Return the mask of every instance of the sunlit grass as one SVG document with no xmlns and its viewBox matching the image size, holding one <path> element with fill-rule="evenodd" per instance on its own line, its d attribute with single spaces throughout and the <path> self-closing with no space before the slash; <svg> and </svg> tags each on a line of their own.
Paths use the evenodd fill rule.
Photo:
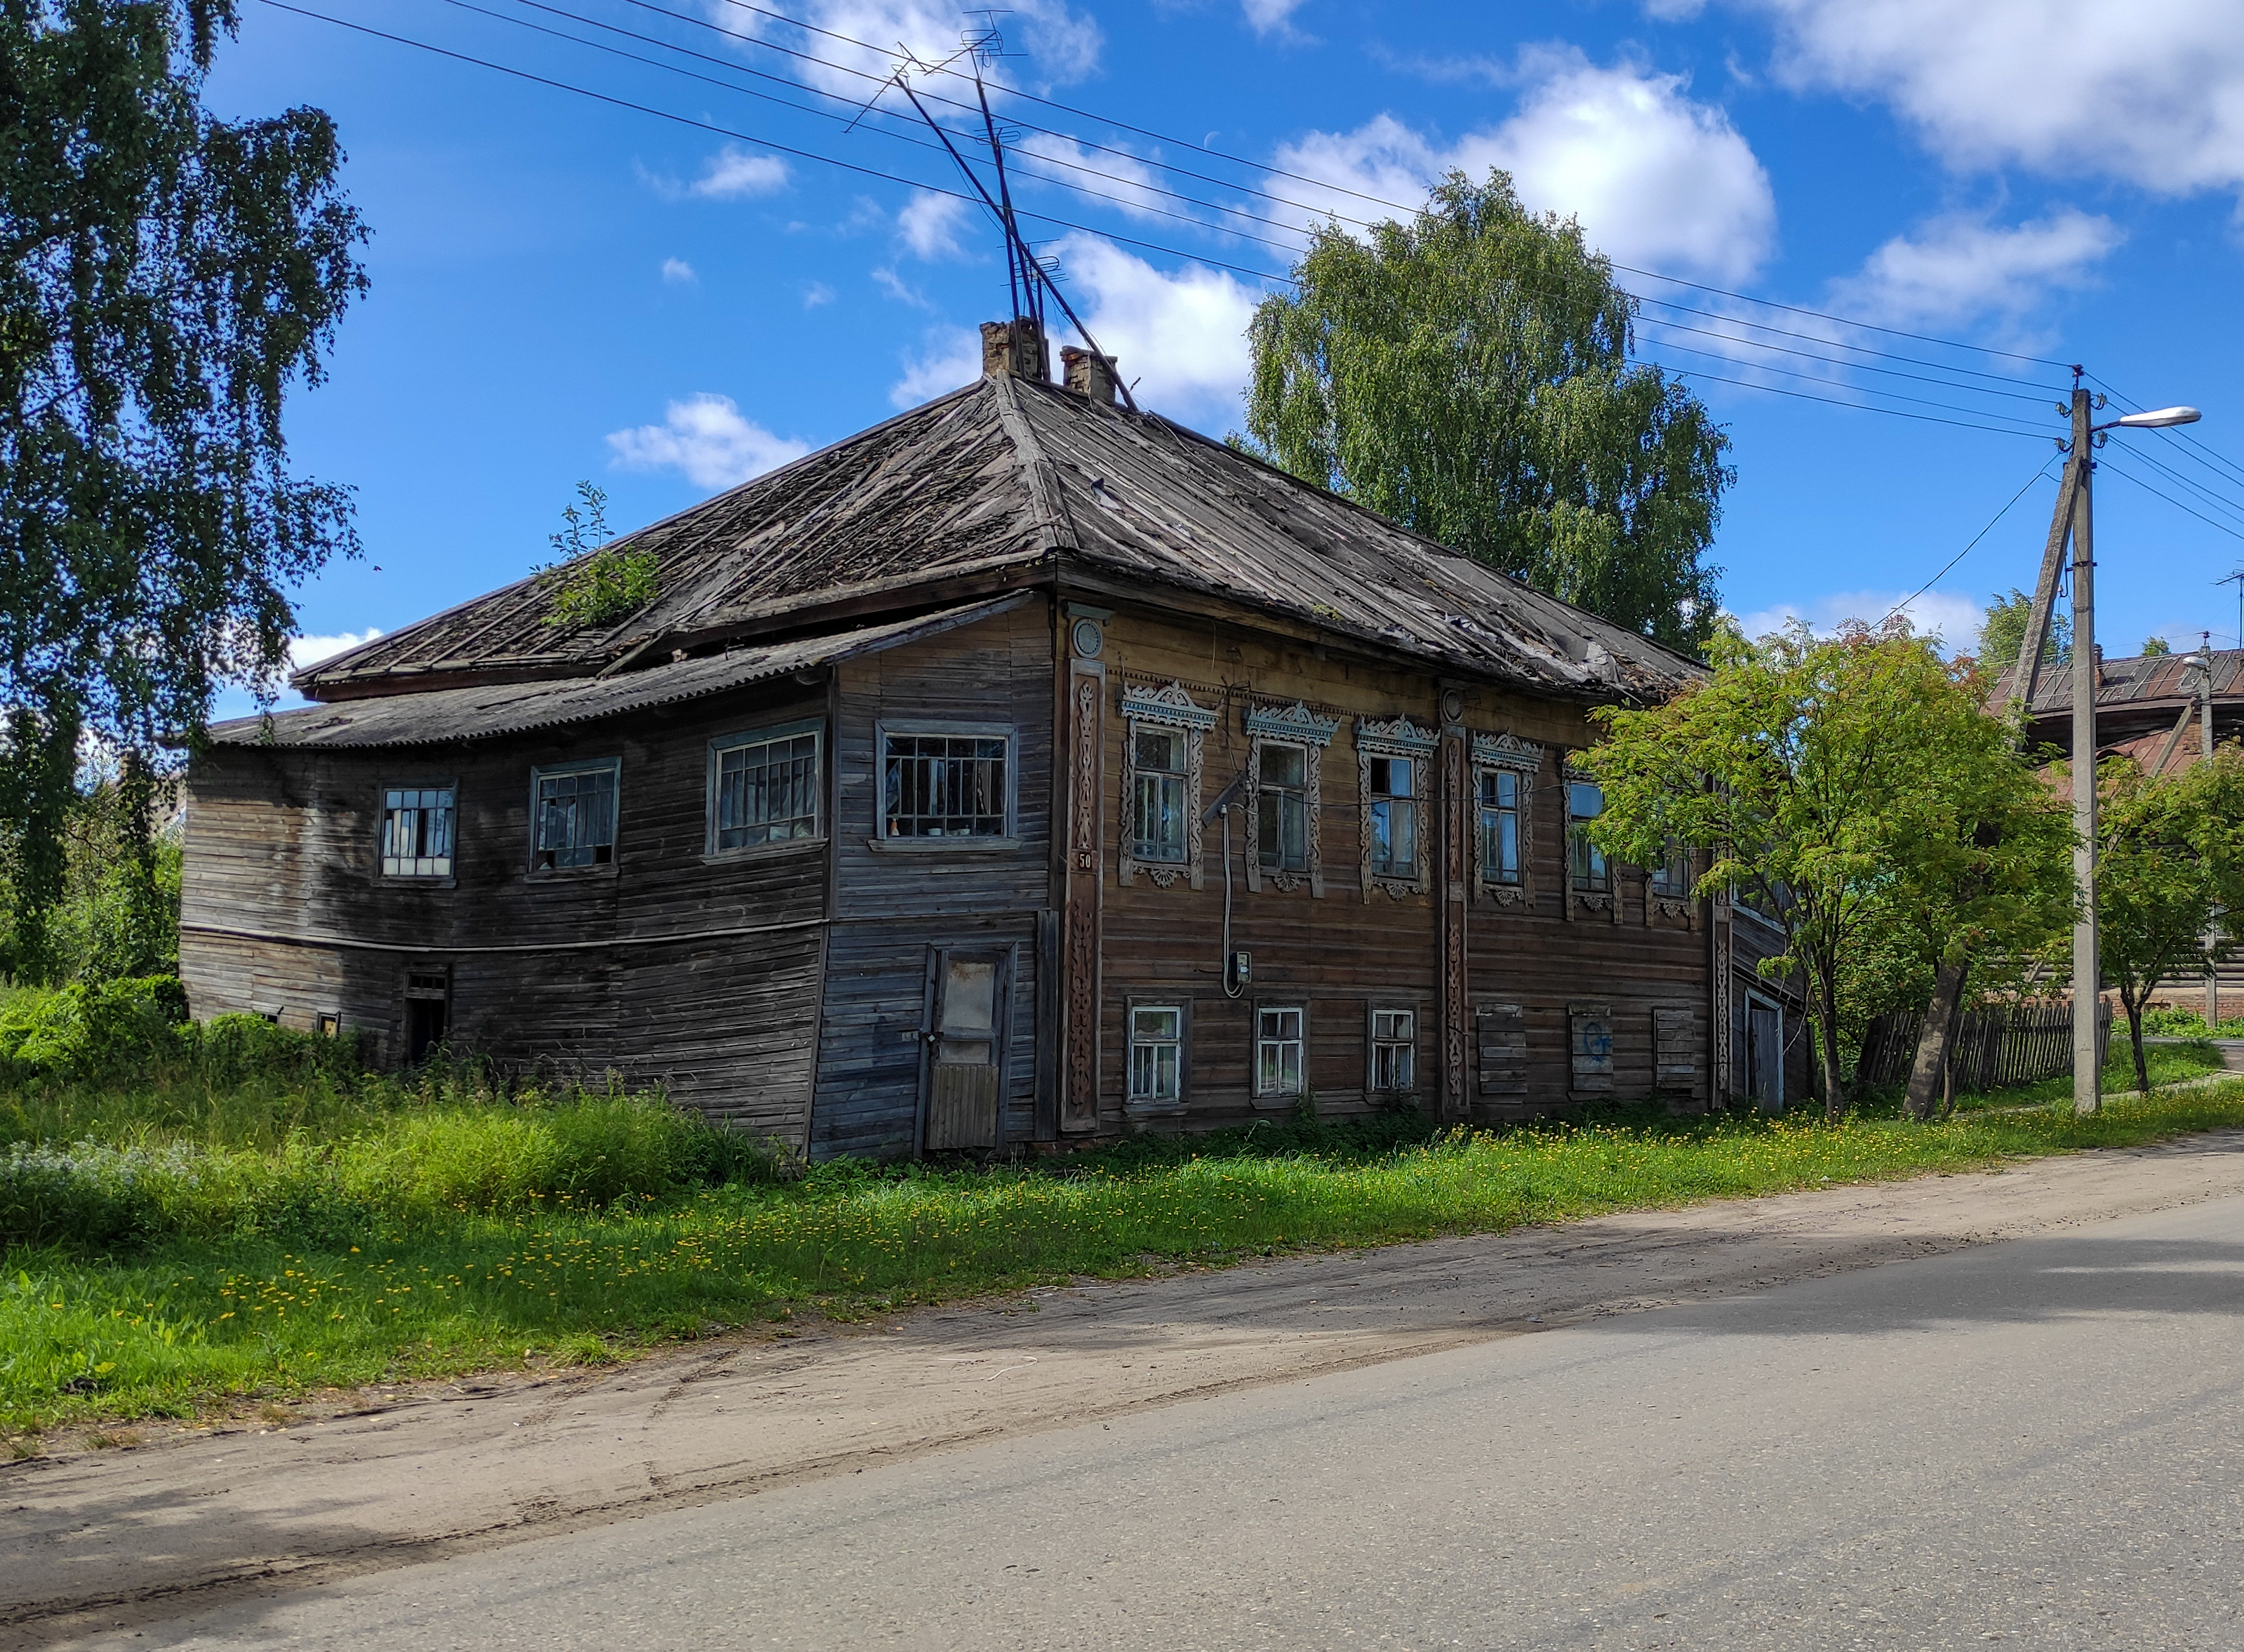
<svg viewBox="0 0 2244 1652">
<path fill-rule="evenodd" d="M 923 1303 L 1082 1276 L 1117 1276 L 1294 1249 L 1365 1246 L 1637 1209 L 1983 1166 L 2008 1157 L 2139 1143 L 2182 1132 L 2244 1124 L 2244 1080 L 2145 1100 L 2119 1093 L 2099 1117 L 2078 1121 L 2064 1107 L 2018 1111 L 2016 1091 L 1927 1127 L 1872 1110 L 1827 1127 L 1817 1114 L 1672 1121 L 1648 1112 L 1609 1123 L 1451 1134 L 1383 1149 L 1332 1132 L 1295 1132 L 1277 1155 L 1236 1140 L 1096 1155 L 1053 1169 L 891 1173 L 836 1166 L 791 1184 L 744 1182 L 660 1195 L 626 1194 L 598 1209 L 519 1187 L 496 1208 L 409 1202 L 402 1216 L 307 1237 L 280 1225 L 231 1235 L 202 1231 L 105 1254 L 17 1247 L 0 1265 L 0 1429 L 22 1432 L 75 1417 L 187 1415 L 227 1400 L 518 1364 L 603 1360 L 654 1343 L 808 1313 L 856 1317 Z"/>
</svg>

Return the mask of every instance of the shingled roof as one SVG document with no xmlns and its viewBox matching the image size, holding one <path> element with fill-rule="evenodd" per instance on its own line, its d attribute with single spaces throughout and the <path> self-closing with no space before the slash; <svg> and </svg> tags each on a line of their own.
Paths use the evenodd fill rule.
<svg viewBox="0 0 2244 1652">
<path fill-rule="evenodd" d="M 619 673 L 688 652 L 893 613 L 1070 573 L 1238 601 L 1452 673 L 1577 698 L 1662 698 L 1700 668 L 1646 639 L 1509 579 L 1335 496 L 1166 420 L 1036 381 L 995 376 L 891 420 L 625 538 L 658 559 L 657 598 L 612 626 L 558 628 L 548 623 L 551 593 L 531 577 L 301 672 L 294 686 L 315 700 L 394 694 L 452 682 L 504 682 Z"/>
<path fill-rule="evenodd" d="M 2096 698 L 2099 709 L 2126 708 L 2173 713 L 2186 701 L 2194 701 L 2200 692 L 2193 652 L 2103 660 Z M 2044 668 L 2038 680 L 2030 714 L 2036 720 L 2070 715 L 2072 691 L 2072 664 L 2068 662 Z M 2216 701 L 2244 695 L 2244 650 L 2212 650 L 2213 694 Z"/>
</svg>

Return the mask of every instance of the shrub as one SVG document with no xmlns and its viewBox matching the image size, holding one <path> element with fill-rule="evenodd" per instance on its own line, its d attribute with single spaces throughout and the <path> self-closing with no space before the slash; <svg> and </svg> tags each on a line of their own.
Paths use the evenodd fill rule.
<svg viewBox="0 0 2244 1652">
<path fill-rule="evenodd" d="M 186 997 L 176 977 L 158 976 L 76 984 L 52 992 L 18 993 L 0 1012 L 0 1078 L 18 1083 L 27 1079 L 72 1080 L 98 1079 L 139 1070 L 176 1058 L 180 1050 L 177 1026 L 186 1019 Z"/>
</svg>

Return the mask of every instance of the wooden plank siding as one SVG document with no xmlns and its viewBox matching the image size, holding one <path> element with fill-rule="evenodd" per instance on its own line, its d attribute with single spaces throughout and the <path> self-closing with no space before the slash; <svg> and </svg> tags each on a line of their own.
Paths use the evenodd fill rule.
<svg viewBox="0 0 2244 1652">
<path fill-rule="evenodd" d="M 1422 797 L 1425 878 L 1419 893 L 1365 889 L 1357 720 L 1404 717 L 1429 734 L 1442 728 L 1443 687 L 1430 675 L 1335 657 L 1254 630 L 1125 606 L 1105 624 L 1106 720 L 1102 782 L 1105 813 L 1101 1128 L 1129 1126 L 1126 1015 L 1131 1000 L 1189 1002 L 1187 1108 L 1182 1119 L 1145 1120 L 1159 1127 L 1237 1126 L 1291 1107 L 1251 1093 L 1256 1003 L 1305 1008 L 1308 1083 L 1321 1115 L 1345 1117 L 1382 1103 L 1368 1087 L 1372 1008 L 1415 1007 L 1418 1105 L 1442 1111 L 1436 797 Z M 1551 1112 L 1572 1103 L 1568 1005 L 1592 998 L 1613 1008 L 1615 1097 L 1655 1094 L 1655 1010 L 1687 1011 L 1691 1031 L 1680 1041 L 1699 1077 L 1678 1104 L 1705 1106 L 1712 1088 L 1706 914 L 1647 914 L 1642 874 L 1615 867 L 1619 912 L 1566 912 L 1563 754 L 1595 738 L 1582 705 L 1484 687 L 1460 687 L 1462 724 L 1468 735 L 1511 734 L 1545 748 L 1530 799 L 1530 903 L 1504 908 L 1475 890 L 1466 907 L 1466 1096 L 1453 1102 L 1455 1115 L 1487 1122 Z M 1247 885 L 1253 823 L 1232 812 L 1233 947 L 1252 952 L 1252 983 L 1236 1000 L 1222 987 L 1223 825 L 1205 827 L 1199 879 L 1120 874 L 1121 835 L 1132 830 L 1122 694 L 1173 684 L 1216 717 L 1203 738 L 1200 804 L 1210 804 L 1248 762 L 1247 710 L 1298 703 L 1339 725 L 1322 756 L 1317 830 L 1324 891 Z M 1522 1005 L 1527 1038 L 1526 1093 L 1483 1097 L 1471 1018 L 1483 1006 Z"/>
<path fill-rule="evenodd" d="M 363 1032 L 385 1065 L 402 1059 L 405 975 L 414 968 L 449 972 L 452 1039 L 504 1064 L 595 1079 L 612 1069 L 633 1085 L 663 1082 L 678 1099 L 800 1148 L 807 1134 L 827 881 L 827 843 L 813 840 L 722 856 L 705 856 L 707 741 L 713 736 L 818 717 L 822 706 L 788 683 L 553 735 L 421 750 L 215 748 L 195 762 L 189 778 L 181 968 L 196 1015 L 252 1010 L 309 1031 L 325 1013 Z M 533 875 L 530 870 L 531 769 L 542 763 L 612 756 L 621 759 L 616 855 L 613 867 Z M 446 782 L 456 787 L 456 874 L 449 888 L 382 879 L 379 874 L 380 791 L 388 784 Z"/>
<path fill-rule="evenodd" d="M 916 1151 L 930 947 L 1011 950 L 1010 1036 L 1002 1090 L 1001 1134 L 1004 1143 L 1025 1141 L 1036 1134 L 1040 921 L 1050 900 L 1052 625 L 1049 601 L 1037 601 L 943 636 L 845 663 L 837 669 L 835 721 L 835 890 L 811 1154 L 895 1157 Z M 1012 732 L 1013 845 L 994 849 L 933 840 L 903 848 L 880 843 L 881 768 L 876 731 L 884 721 L 1008 726 Z"/>
</svg>

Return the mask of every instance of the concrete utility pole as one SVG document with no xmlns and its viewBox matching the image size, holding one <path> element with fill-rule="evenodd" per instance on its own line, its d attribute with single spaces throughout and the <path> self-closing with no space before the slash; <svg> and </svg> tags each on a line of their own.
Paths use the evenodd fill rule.
<svg viewBox="0 0 2244 1652">
<path fill-rule="evenodd" d="M 2194 408 L 2175 407 L 2128 415 L 2099 426 L 2092 419 L 2105 399 L 2082 388 L 2083 369 L 2076 366 L 2070 401 L 2057 409 L 2072 421 L 2070 437 L 2058 442 L 2068 458 L 2025 635 L 2011 679 L 2011 695 L 2031 705 L 2067 539 L 2072 542 L 2072 759 L 2075 843 L 2074 867 L 2079 904 L 2073 938 L 2073 1046 L 2075 1112 L 2085 1116 L 2100 1111 L 2099 1010 L 2100 977 L 2095 893 L 2095 868 L 2098 832 L 2096 698 L 2100 684 L 2100 663 L 2095 648 L 2093 609 L 2092 451 L 2113 428 L 2154 428 L 2194 423 L 2201 416 Z"/>
</svg>

